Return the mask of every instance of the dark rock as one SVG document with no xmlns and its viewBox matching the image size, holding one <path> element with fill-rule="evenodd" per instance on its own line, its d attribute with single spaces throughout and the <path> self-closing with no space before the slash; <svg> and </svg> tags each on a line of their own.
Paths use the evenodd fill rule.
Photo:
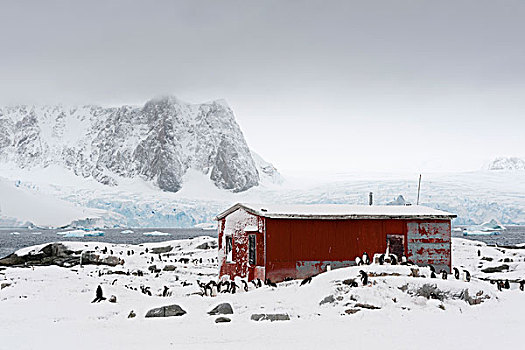
<svg viewBox="0 0 525 350">
<path fill-rule="evenodd" d="M 97 254 L 93 252 L 87 252 L 82 255 L 82 264 L 86 265 L 89 264 L 100 265 L 104 265 L 115 266 L 124 264 L 124 260 L 119 258 L 115 256 L 108 256 L 104 258 L 102 258 Z"/>
<path fill-rule="evenodd" d="M 204 242 L 196 247 L 196 249 L 202 249 L 204 250 L 209 249 L 213 249 L 217 248 L 217 243 L 213 242 Z"/>
<path fill-rule="evenodd" d="M 352 286 L 353 284 L 354 286 L 355 280 L 356 279 L 346 279 L 342 281 L 343 284 Z"/>
<path fill-rule="evenodd" d="M 492 273 L 501 272 L 505 270 L 509 270 L 509 265 L 503 264 L 503 265 L 495 267 L 488 267 L 484 269 L 480 270 L 484 273 Z"/>
<path fill-rule="evenodd" d="M 155 308 L 148 311 L 145 317 L 147 318 L 154 317 L 162 317 L 181 316 L 187 313 L 178 305 L 174 304 L 175 305 L 171 305 L 158 308 Z"/>
<path fill-rule="evenodd" d="M 128 316 L 128 318 L 132 318 L 136 317 L 136 313 L 132 310 L 131 310 Z"/>
<path fill-rule="evenodd" d="M 415 295 L 424 297 L 428 299 L 434 299 L 438 300 L 443 301 L 446 297 L 445 293 L 438 288 L 437 285 L 429 284 L 424 284 L 424 285 L 420 287 L 415 291 Z"/>
<path fill-rule="evenodd" d="M 12 283 L 3 282 L 5 283 L 1 283 L 0 286 L 0 290 L 10 286 L 11 284 Z"/>
<path fill-rule="evenodd" d="M 177 268 L 173 265 L 168 265 L 164 266 L 163 270 L 166 271 L 175 271 L 176 269 Z"/>
<path fill-rule="evenodd" d="M 490 261 L 488 262 L 493 261 L 493 258 L 489 257 L 482 257 L 481 260 Z"/>
<path fill-rule="evenodd" d="M 357 303 L 356 302 L 355 307 L 361 308 L 372 309 L 379 309 L 381 308 L 370 304 L 361 303 Z"/>
<path fill-rule="evenodd" d="M 171 246 L 166 246 L 164 247 L 157 247 L 151 248 L 151 253 L 154 254 L 158 254 L 167 253 L 171 251 L 172 251 L 173 247 Z"/>
<path fill-rule="evenodd" d="M 258 321 L 270 320 L 271 321 L 285 321 L 290 320 L 289 315 L 287 314 L 252 314 L 251 316 L 251 320 Z"/>
<path fill-rule="evenodd" d="M 0 265 L 7 266 L 23 265 L 26 261 L 26 260 L 21 257 L 20 257 L 13 253 L 4 258 L 0 259 Z"/>
<path fill-rule="evenodd" d="M 215 319 L 215 323 L 222 323 L 231 322 L 231 319 L 227 317 L 217 317 L 219 318 Z"/>
<path fill-rule="evenodd" d="M 318 304 L 321 305 L 328 303 L 334 303 L 335 301 L 335 299 L 333 295 L 330 295 L 326 297 Z"/>
<path fill-rule="evenodd" d="M 362 309 L 351 308 L 353 309 L 349 309 L 345 310 L 345 313 L 348 314 L 354 314 L 360 311 Z"/>
<path fill-rule="evenodd" d="M 233 310 L 232 306 L 228 303 L 224 303 L 217 305 L 215 308 L 208 312 L 209 315 L 230 314 L 233 314 Z"/>
<path fill-rule="evenodd" d="M 108 301 L 112 303 L 116 303 L 117 301 L 117 299 L 115 295 L 111 295 Z"/>
</svg>

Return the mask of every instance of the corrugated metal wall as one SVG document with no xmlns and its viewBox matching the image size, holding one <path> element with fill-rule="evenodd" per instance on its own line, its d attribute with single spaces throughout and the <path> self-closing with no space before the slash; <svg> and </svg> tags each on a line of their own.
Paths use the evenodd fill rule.
<svg viewBox="0 0 525 350">
<path fill-rule="evenodd" d="M 414 259 L 419 254 L 414 250 L 409 250 L 408 246 L 410 241 L 407 237 L 407 225 L 410 220 L 315 220 L 281 219 L 270 219 L 266 218 L 267 244 L 267 257 L 266 276 L 273 281 L 280 281 L 287 277 L 302 278 L 320 273 L 326 270 L 327 264 L 334 268 L 352 265 L 357 256 L 361 257 L 365 251 L 372 258 L 375 253 L 385 253 L 387 245 L 387 235 L 403 235 L 405 244 L 404 249 L 405 254 L 413 253 L 412 259 L 418 263 L 435 262 L 441 268 L 450 258 L 450 248 L 443 247 L 446 251 L 440 250 L 441 246 L 426 247 L 423 255 L 431 258 Z M 450 242 L 450 222 L 446 221 L 425 223 L 421 221 L 421 227 L 431 231 L 437 224 L 438 230 L 434 233 L 444 242 Z M 430 244 L 423 241 L 419 243 Z"/>
<path fill-rule="evenodd" d="M 438 272 L 442 269 L 450 273 L 451 265 L 451 234 L 450 221 L 446 222 L 440 221 L 432 222 L 411 222 L 407 223 L 408 252 L 407 257 L 411 260 L 419 265 L 433 265 Z"/>
</svg>

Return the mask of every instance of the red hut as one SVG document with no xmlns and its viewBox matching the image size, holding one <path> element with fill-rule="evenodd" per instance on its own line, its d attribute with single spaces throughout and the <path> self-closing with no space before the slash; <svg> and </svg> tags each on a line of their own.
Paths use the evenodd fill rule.
<svg viewBox="0 0 525 350">
<path fill-rule="evenodd" d="M 422 206 L 363 206 L 330 204 L 320 205 L 282 205 L 244 204 L 238 203 L 217 216 L 218 223 L 220 276 L 229 275 L 231 279 L 237 276 L 250 280 L 258 278 L 278 282 L 290 277 L 295 279 L 309 277 L 327 270 L 328 266 L 333 269 L 355 265 L 355 257 L 361 257 L 365 251 L 371 257 L 377 253 L 384 253 L 388 246 L 390 252 L 400 258 L 404 255 L 413 262 L 421 266 L 432 265 L 439 271 L 443 269 L 450 273 L 451 265 L 451 219 L 457 215 Z"/>
</svg>

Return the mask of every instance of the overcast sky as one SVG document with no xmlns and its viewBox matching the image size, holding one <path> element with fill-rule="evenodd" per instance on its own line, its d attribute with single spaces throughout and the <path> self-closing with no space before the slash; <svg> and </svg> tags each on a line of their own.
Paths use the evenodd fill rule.
<svg viewBox="0 0 525 350">
<path fill-rule="evenodd" d="M 478 169 L 492 157 L 510 155 L 525 157 L 525 1 L 390 1 L 149 1 L 0 1 L 0 104 L 55 103 L 142 104 L 153 96 L 172 94 L 191 103 L 223 98 L 230 104 L 250 146 L 286 174 L 303 174 L 316 172 L 465 170 Z"/>
</svg>

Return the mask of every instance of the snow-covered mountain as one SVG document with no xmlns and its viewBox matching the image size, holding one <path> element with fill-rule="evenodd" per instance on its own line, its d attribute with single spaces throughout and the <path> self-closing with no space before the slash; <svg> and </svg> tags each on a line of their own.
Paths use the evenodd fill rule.
<svg viewBox="0 0 525 350">
<path fill-rule="evenodd" d="M 84 178 L 93 178 L 104 185 L 117 186 L 121 178 L 140 178 L 154 182 L 162 191 L 177 192 L 182 188 L 184 176 L 189 169 L 197 170 L 209 177 L 218 188 L 241 192 L 258 185 L 261 177 L 279 178 L 277 171 L 257 156 L 253 156 L 235 119 L 231 108 L 222 100 L 199 104 L 188 104 L 174 97 L 164 97 L 148 101 L 143 107 L 124 106 L 117 108 L 105 108 L 97 106 L 85 106 L 70 108 L 59 106 L 21 106 L 0 108 L 0 162 L 13 163 L 22 169 L 41 168 L 57 164 Z"/>
<path fill-rule="evenodd" d="M 309 182 L 304 179 L 283 179 L 274 166 L 249 149 L 231 110 L 223 100 L 200 104 L 187 104 L 173 97 L 166 97 L 148 101 L 143 107 L 106 108 L 94 106 L 73 107 L 32 107 L 24 106 L 0 108 L 0 226 L 62 226 L 70 223 L 74 226 L 169 227 L 191 227 L 197 224 L 211 222 L 216 214 L 235 202 L 368 204 L 368 192 L 374 192 L 374 204 L 393 204 L 416 203 L 418 174 L 342 174 Z M 477 224 L 494 219 L 504 224 L 525 224 L 525 177 L 521 171 L 485 171 L 467 173 L 423 174 L 420 204 L 457 213 L 456 224 Z M 519 169 L 520 160 L 509 159 L 495 162 L 492 168 Z"/>
<path fill-rule="evenodd" d="M 525 170 L 525 160 L 522 159 L 517 157 L 501 157 L 494 159 L 488 166 L 488 170 Z"/>
</svg>

